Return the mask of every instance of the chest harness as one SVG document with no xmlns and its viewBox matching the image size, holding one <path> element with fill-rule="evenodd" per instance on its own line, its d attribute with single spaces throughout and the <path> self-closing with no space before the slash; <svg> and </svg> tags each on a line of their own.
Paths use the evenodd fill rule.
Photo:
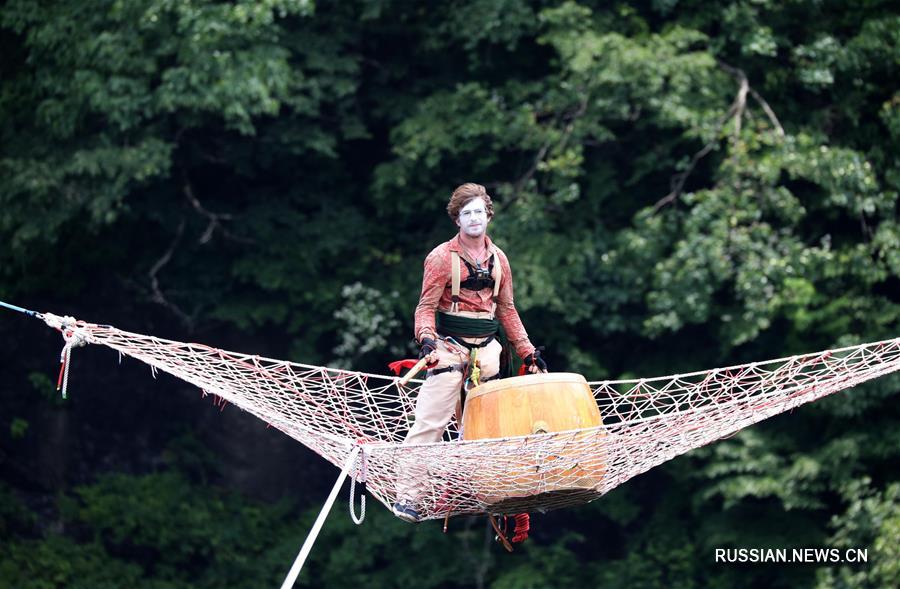
<svg viewBox="0 0 900 589">
<path fill-rule="evenodd" d="M 460 257 L 459 253 L 451 250 L 451 313 L 457 313 L 460 289 L 464 287 L 468 290 L 479 291 L 490 287 L 493 292 L 493 303 L 491 311 L 492 317 L 496 308 L 496 301 L 499 291 L 502 275 L 502 268 L 496 253 L 492 253 L 486 269 L 479 266 L 474 266 L 466 260 Z M 468 271 L 468 276 L 465 281 L 461 281 L 461 267 L 464 263 Z"/>
</svg>

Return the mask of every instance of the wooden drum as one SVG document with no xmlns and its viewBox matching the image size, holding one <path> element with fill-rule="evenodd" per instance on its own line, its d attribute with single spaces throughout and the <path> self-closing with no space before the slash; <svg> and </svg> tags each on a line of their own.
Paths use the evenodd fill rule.
<svg viewBox="0 0 900 589">
<path fill-rule="evenodd" d="M 468 392 L 463 419 L 463 439 L 468 440 L 512 437 L 599 427 L 603 422 L 591 390 L 583 376 L 571 373 L 541 373 L 487 382 Z M 539 496 L 542 503 L 553 503 L 554 497 L 562 500 L 571 495 L 591 494 L 599 486 L 606 471 L 605 453 L 598 439 L 606 435 L 595 430 L 588 432 L 572 432 L 544 442 L 525 443 L 521 440 L 510 440 L 498 448 L 498 462 L 480 469 L 474 474 L 476 487 L 488 490 L 479 498 L 492 505 L 509 507 L 508 513 L 534 502 L 535 496 Z M 589 443 L 591 451 L 585 451 Z M 519 501 L 528 497 L 531 501 Z"/>
</svg>

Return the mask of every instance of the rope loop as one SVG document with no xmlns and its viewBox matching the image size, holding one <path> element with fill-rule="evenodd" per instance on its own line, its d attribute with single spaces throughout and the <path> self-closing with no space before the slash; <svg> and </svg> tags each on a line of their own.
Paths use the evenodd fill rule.
<svg viewBox="0 0 900 589">
<path fill-rule="evenodd" d="M 76 320 L 71 316 L 59 317 L 53 316 L 53 326 L 60 330 L 65 342 L 60 354 L 60 371 L 57 384 L 57 390 L 61 392 L 63 400 L 67 398 L 67 390 L 69 370 L 71 362 L 71 352 L 73 348 L 86 346 L 87 341 L 84 335 L 76 326 Z"/>
<path fill-rule="evenodd" d="M 364 522 L 366 513 L 366 494 L 367 458 L 365 450 L 361 447 L 354 468 L 355 474 L 351 476 L 349 502 L 349 509 L 351 518 L 356 525 L 360 525 Z M 357 479 L 360 484 L 360 513 L 357 517 L 355 506 L 355 491 Z"/>
</svg>

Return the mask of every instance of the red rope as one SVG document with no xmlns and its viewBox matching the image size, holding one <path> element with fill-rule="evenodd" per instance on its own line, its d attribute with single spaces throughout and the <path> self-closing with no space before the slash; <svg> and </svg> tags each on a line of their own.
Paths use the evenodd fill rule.
<svg viewBox="0 0 900 589">
<path fill-rule="evenodd" d="M 62 387 L 62 383 L 64 375 L 65 365 L 65 360 L 63 356 L 60 363 L 60 368 L 56 390 L 59 391 Z"/>
<path fill-rule="evenodd" d="M 513 537 L 511 539 L 511 543 L 520 543 L 528 538 L 530 527 L 530 517 L 528 513 L 523 513 L 514 515 L 515 524 Z"/>
</svg>

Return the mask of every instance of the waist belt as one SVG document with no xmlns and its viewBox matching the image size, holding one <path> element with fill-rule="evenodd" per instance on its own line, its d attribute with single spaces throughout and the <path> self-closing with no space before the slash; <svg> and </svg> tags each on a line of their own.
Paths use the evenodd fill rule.
<svg viewBox="0 0 900 589">
<path fill-rule="evenodd" d="M 436 317 L 436 329 L 439 335 L 455 337 L 478 337 L 491 336 L 496 335 L 500 327 L 499 320 L 465 317 L 439 311 Z M 470 348 L 473 346 L 463 343 L 461 344 Z"/>
<path fill-rule="evenodd" d="M 469 363 L 458 364 L 452 365 L 442 368 L 428 370 L 425 377 L 426 379 L 431 377 L 450 372 L 456 371 L 464 373 Z M 481 379 L 481 382 L 485 382 L 501 378 L 501 374 L 499 372 L 493 376 L 487 378 Z"/>
<path fill-rule="evenodd" d="M 451 336 L 444 336 L 443 340 L 444 339 L 455 345 L 467 348 L 470 352 L 474 349 L 482 348 L 485 347 L 495 339 L 496 339 L 494 335 L 489 335 L 482 341 L 478 343 L 471 343 L 464 341 L 459 341 Z"/>
</svg>

